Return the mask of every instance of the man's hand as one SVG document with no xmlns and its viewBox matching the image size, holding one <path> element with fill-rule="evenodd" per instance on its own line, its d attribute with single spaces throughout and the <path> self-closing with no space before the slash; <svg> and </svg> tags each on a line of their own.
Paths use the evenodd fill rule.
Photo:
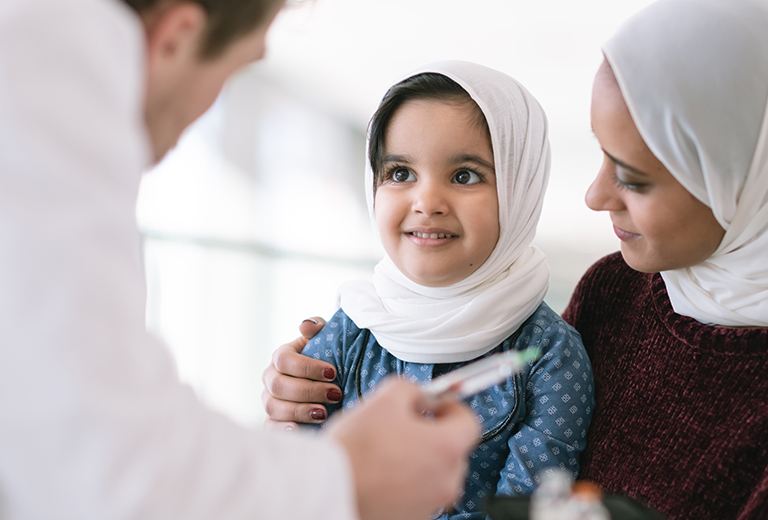
<svg viewBox="0 0 768 520">
<path fill-rule="evenodd" d="M 263 373 L 264 390 L 262 394 L 262 401 L 268 417 L 267 425 L 283 429 L 294 429 L 298 423 L 322 423 L 327 419 L 327 412 L 323 404 L 341 401 L 342 396 L 340 388 L 332 383 L 336 377 L 336 372 L 333 366 L 325 362 L 309 358 L 300 354 L 307 341 L 320 331 L 325 324 L 324 319 L 315 317 L 303 321 L 300 327 L 301 337 L 278 348 L 273 354 L 272 363 Z"/>
<path fill-rule="evenodd" d="M 393 377 L 387 380 L 358 406 L 337 416 L 330 422 L 326 431 L 346 449 L 352 468 L 361 520 L 405 520 L 430 518 L 434 512 L 455 502 L 463 488 L 468 462 L 468 455 L 478 441 L 480 429 L 477 419 L 466 406 L 457 402 L 449 402 L 427 418 L 422 412 L 426 407 L 423 394 L 417 385 Z"/>
</svg>

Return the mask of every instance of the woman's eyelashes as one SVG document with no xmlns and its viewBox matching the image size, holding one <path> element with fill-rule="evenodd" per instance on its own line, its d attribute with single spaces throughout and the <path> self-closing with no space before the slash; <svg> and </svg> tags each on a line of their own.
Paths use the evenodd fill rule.
<svg viewBox="0 0 768 520">
<path fill-rule="evenodd" d="M 614 163 L 613 175 L 612 176 L 615 184 L 619 189 L 624 190 L 641 193 L 647 190 L 650 185 L 648 182 L 644 182 L 634 178 L 633 175 L 620 165 Z"/>
<path fill-rule="evenodd" d="M 627 165 L 610 154 L 605 150 L 601 148 L 603 153 L 604 163 L 610 165 L 611 177 L 616 187 L 620 189 L 639 193 L 647 191 L 651 186 L 649 176 L 643 172 Z"/>
<path fill-rule="evenodd" d="M 613 178 L 615 184 L 619 189 L 624 190 L 641 193 L 647 190 L 648 185 L 643 183 L 639 183 L 629 182 L 622 180 L 619 176 L 614 174 Z"/>
</svg>

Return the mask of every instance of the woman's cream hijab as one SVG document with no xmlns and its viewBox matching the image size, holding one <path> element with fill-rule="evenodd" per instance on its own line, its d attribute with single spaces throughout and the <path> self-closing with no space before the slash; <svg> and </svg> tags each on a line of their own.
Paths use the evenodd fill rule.
<svg viewBox="0 0 768 520">
<path fill-rule="evenodd" d="M 542 207 L 542 201 L 548 179 L 550 159 L 546 117 L 538 102 L 515 80 L 503 73 L 472 63 L 451 61 L 432 64 L 411 73 L 408 77 L 427 72 L 439 73 L 458 83 L 479 106 L 486 118 L 490 132 L 494 158 L 499 204 L 500 236 L 495 248 L 484 264 L 467 278 L 451 286 L 435 288 L 416 284 L 402 274 L 387 256 L 378 264 L 370 281 L 349 282 L 340 288 L 340 307 L 359 327 L 371 329 L 379 344 L 401 360 L 422 363 L 466 362 L 491 350 L 518 328 L 540 305 L 548 287 L 549 273 L 543 254 L 531 244 Z M 369 209 L 373 215 L 373 173 L 367 163 L 366 181 Z"/>
<path fill-rule="evenodd" d="M 631 18 L 604 47 L 604 53 L 614 72 L 638 130 L 653 153 L 688 191 L 710 208 L 726 233 L 719 247 L 709 259 L 696 266 L 662 273 L 675 312 L 692 317 L 704 323 L 732 326 L 768 326 L 768 112 L 768 0 L 660 0 Z"/>
</svg>

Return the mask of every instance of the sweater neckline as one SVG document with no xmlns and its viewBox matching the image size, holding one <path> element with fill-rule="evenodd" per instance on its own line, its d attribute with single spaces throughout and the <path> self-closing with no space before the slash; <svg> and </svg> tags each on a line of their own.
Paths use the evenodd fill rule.
<svg viewBox="0 0 768 520">
<path fill-rule="evenodd" d="M 663 278 L 658 272 L 649 276 L 651 289 L 655 310 L 658 317 L 668 330 L 682 342 L 695 350 L 707 350 L 727 354 L 736 354 L 748 356 L 764 356 L 768 351 L 768 328 L 762 327 L 733 327 L 704 324 L 690 317 L 681 315 L 674 312 Z"/>
</svg>

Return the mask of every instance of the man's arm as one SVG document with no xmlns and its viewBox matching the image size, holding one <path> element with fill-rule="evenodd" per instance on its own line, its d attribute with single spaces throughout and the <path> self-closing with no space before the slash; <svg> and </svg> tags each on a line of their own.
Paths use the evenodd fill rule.
<svg viewBox="0 0 768 520">
<path fill-rule="evenodd" d="M 144 323 L 145 298 L 140 241 L 134 218 L 139 179 L 148 155 L 143 126 L 143 31 L 136 18 L 120 3 L 110 0 L 4 0 L 0 8 L 0 283 L 0 489 L 4 509 L 0 515 L 15 518 L 292 518 L 316 516 L 316 505 L 322 501 L 329 518 L 356 518 L 354 489 L 345 453 L 336 442 L 247 430 L 203 406 L 192 391 L 178 382 L 174 364 L 165 348 L 146 333 Z"/>
<path fill-rule="evenodd" d="M 247 430 L 202 405 L 192 391 L 178 381 L 173 361 L 164 346 L 148 335 L 143 324 L 145 296 L 139 236 L 134 221 L 134 204 L 148 148 L 143 130 L 143 35 L 139 22 L 114 0 L 6 0 L 0 5 L 0 378 L 0 515 L 5 518 L 135 518 L 150 519 L 332 518 L 336 519 L 419 518 L 454 497 L 478 429 L 469 411 L 457 405 L 432 420 L 419 415 L 417 387 L 398 381 L 350 414 L 341 414 L 333 437 L 290 435 Z"/>
</svg>

